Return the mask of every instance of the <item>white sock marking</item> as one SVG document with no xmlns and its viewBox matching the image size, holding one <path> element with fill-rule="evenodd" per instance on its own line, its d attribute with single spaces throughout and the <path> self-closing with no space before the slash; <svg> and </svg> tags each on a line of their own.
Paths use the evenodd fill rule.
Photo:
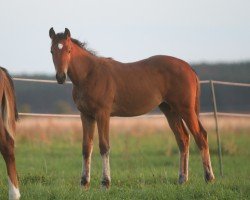
<svg viewBox="0 0 250 200">
<path fill-rule="evenodd" d="M 21 196 L 18 188 L 15 187 L 12 183 L 9 177 L 8 176 L 9 191 L 9 200 L 19 200 L 20 196 Z"/>
<path fill-rule="evenodd" d="M 103 178 L 108 179 L 109 181 L 111 180 L 110 175 L 110 170 L 109 159 L 109 155 L 108 153 L 103 155 L 102 156 L 103 170 Z"/>
<path fill-rule="evenodd" d="M 90 182 L 90 178 L 91 166 L 91 162 L 92 148 L 90 154 L 90 155 L 88 159 L 89 160 L 85 160 L 83 157 L 82 170 L 82 176 L 86 177 L 86 181 L 89 182 Z"/>
</svg>

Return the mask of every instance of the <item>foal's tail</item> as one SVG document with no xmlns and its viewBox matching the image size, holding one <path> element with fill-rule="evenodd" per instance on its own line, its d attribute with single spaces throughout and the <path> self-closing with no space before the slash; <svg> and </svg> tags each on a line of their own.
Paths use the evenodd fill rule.
<svg viewBox="0 0 250 200">
<path fill-rule="evenodd" d="M 203 135 L 204 135 L 206 139 L 207 141 L 207 133 L 201 122 L 199 118 L 200 108 L 200 84 L 198 76 L 196 74 L 196 96 L 195 111 L 197 116 L 200 129 Z"/>
<path fill-rule="evenodd" d="M 11 138 L 14 139 L 14 135 L 16 126 L 16 122 L 18 118 L 18 114 L 17 110 L 15 94 L 14 89 L 14 85 L 11 77 L 5 68 L 0 67 L 0 102 L 2 118 L 4 123 L 5 128 Z"/>
<path fill-rule="evenodd" d="M 196 95 L 195 106 L 195 110 L 197 117 L 199 117 L 200 109 L 200 85 L 198 76 L 196 74 Z"/>
</svg>

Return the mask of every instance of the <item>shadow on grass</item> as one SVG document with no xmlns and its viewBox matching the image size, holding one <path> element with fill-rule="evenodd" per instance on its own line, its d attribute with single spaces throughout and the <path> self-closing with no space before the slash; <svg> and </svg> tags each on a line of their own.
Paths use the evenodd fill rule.
<svg viewBox="0 0 250 200">
<path fill-rule="evenodd" d="M 53 181 L 52 177 L 51 177 L 46 174 L 47 175 L 43 174 L 34 174 L 28 173 L 20 177 L 20 181 L 22 185 L 33 184 L 39 184 L 46 185 L 50 185 Z"/>
</svg>

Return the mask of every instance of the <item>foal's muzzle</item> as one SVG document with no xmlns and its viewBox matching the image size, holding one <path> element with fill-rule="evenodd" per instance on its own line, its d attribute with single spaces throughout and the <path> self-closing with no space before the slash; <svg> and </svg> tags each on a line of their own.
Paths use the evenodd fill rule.
<svg viewBox="0 0 250 200">
<path fill-rule="evenodd" d="M 66 80 L 66 74 L 64 73 L 60 73 L 62 74 L 57 73 L 56 75 L 56 79 L 59 85 L 60 84 L 64 84 Z"/>
</svg>

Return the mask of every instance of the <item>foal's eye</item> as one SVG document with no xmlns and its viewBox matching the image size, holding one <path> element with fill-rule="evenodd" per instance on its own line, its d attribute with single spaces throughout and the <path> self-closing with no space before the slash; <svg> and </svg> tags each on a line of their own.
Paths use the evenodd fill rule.
<svg viewBox="0 0 250 200">
<path fill-rule="evenodd" d="M 68 53 L 71 53 L 71 50 L 68 50 Z"/>
</svg>

